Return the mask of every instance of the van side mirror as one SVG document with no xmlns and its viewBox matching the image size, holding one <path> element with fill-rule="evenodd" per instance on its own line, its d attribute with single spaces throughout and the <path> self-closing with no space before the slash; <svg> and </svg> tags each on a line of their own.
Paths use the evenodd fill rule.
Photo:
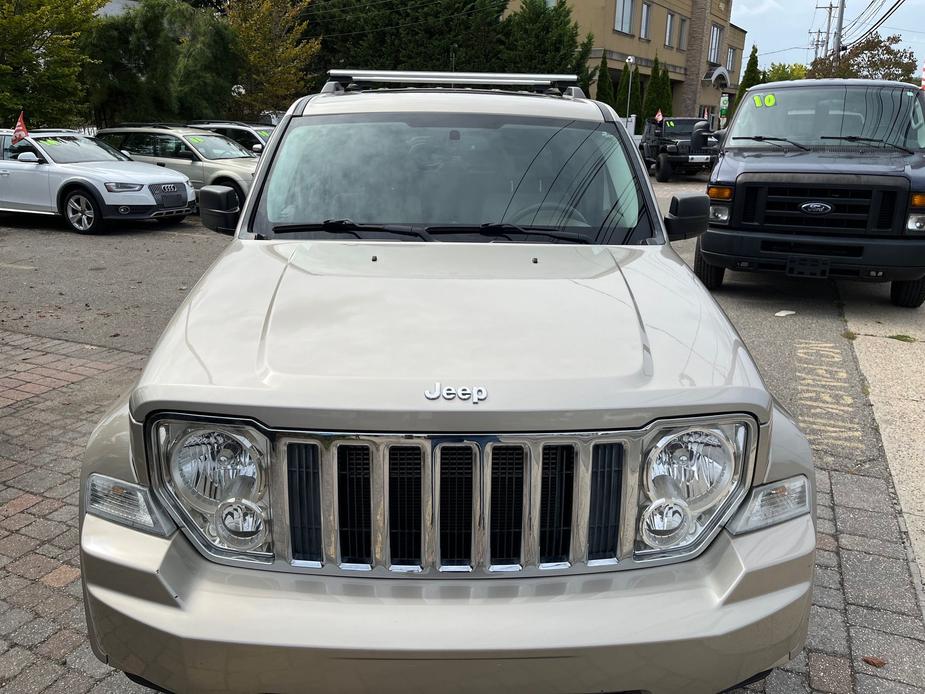
<svg viewBox="0 0 925 694">
<path fill-rule="evenodd" d="M 208 185 L 201 188 L 199 192 L 199 198 L 200 218 L 203 225 L 212 230 L 223 234 L 234 235 L 240 215 L 240 204 L 236 191 L 230 187 L 218 185 Z"/>
<path fill-rule="evenodd" d="M 728 129 L 725 128 L 714 131 L 713 135 L 717 141 L 717 146 L 720 147 L 722 146 L 725 139 Z"/>
<path fill-rule="evenodd" d="M 30 151 L 26 151 L 18 155 L 16 159 L 22 163 L 43 163 L 43 160 L 38 157 L 35 153 Z"/>
<path fill-rule="evenodd" d="M 693 193 L 673 195 L 670 203 L 669 212 L 664 219 L 665 226 L 669 241 L 683 240 L 698 236 L 707 230 L 710 200 L 707 194 Z"/>
</svg>

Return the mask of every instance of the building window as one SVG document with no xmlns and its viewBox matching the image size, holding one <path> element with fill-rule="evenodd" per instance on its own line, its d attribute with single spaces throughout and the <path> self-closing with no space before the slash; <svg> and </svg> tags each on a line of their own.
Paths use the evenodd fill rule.
<svg viewBox="0 0 925 694">
<path fill-rule="evenodd" d="M 614 26 L 615 30 L 624 33 L 632 33 L 632 25 L 634 4 L 634 0 L 617 0 L 616 5 L 615 23 Z"/>
<path fill-rule="evenodd" d="M 668 11 L 667 18 L 665 36 L 665 46 L 670 47 L 674 46 L 673 39 L 675 21 L 676 17 L 674 13 Z"/>
<path fill-rule="evenodd" d="M 651 14 L 651 4 L 644 2 L 642 5 L 640 30 L 639 32 L 640 38 L 646 39 L 650 39 L 650 28 L 649 26 Z"/>
<path fill-rule="evenodd" d="M 723 29 L 721 26 L 714 24 L 711 29 L 711 36 L 709 53 L 708 58 L 709 62 L 716 64 L 720 64 L 721 47 L 723 39 Z"/>
<path fill-rule="evenodd" d="M 687 49 L 688 34 L 687 36 L 688 28 L 688 19 L 681 17 L 679 23 L 678 49 L 683 50 Z"/>
<path fill-rule="evenodd" d="M 736 50 L 734 47 L 728 47 L 727 52 L 726 69 L 729 71 L 734 71 Z"/>
</svg>

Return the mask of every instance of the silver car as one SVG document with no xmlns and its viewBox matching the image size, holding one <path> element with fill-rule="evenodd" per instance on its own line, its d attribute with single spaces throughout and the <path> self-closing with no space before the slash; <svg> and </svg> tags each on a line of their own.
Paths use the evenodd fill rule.
<svg viewBox="0 0 925 694">
<path fill-rule="evenodd" d="M 170 692 L 514 692 L 528 694 L 591 692 L 710 693 L 763 677 L 802 652 L 811 600 L 815 545 L 814 476 L 809 446 L 792 419 L 769 392 L 745 346 L 719 307 L 667 242 L 703 232 L 710 204 L 704 195 L 678 195 L 663 219 L 634 144 L 611 107 L 582 97 L 573 76 L 335 72 L 321 94 L 299 99 L 284 117 L 261 159 L 253 191 L 240 212 L 229 187 L 206 186 L 200 197 L 204 224 L 235 237 L 178 310 L 130 392 L 106 415 L 91 438 L 83 467 L 80 544 L 89 637 L 96 656 L 138 681 Z"/>
<path fill-rule="evenodd" d="M 224 136 L 204 129 L 155 123 L 151 124 L 127 124 L 117 127 L 100 130 L 97 137 L 136 160 L 176 170 L 186 175 L 197 191 L 205 185 L 221 185 L 229 187 L 234 191 L 239 200 L 243 201 L 250 189 L 257 163 L 257 158 L 255 153 Z"/>
</svg>

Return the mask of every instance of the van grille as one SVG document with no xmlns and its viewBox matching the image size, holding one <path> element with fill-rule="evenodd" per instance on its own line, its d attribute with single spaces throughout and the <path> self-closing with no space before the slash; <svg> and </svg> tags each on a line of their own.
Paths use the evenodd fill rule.
<svg viewBox="0 0 925 694">
<path fill-rule="evenodd" d="M 906 203 L 904 191 L 884 186 L 839 186 L 816 184 L 801 184 L 781 181 L 768 184 L 746 183 L 737 191 L 737 198 L 741 200 L 737 212 L 739 219 L 732 219 L 745 229 L 752 227 L 779 233 L 852 236 L 879 235 L 898 235 L 902 233 L 904 211 Z M 826 214 L 808 214 L 800 208 L 807 202 L 825 203 L 833 209 Z"/>
<path fill-rule="evenodd" d="M 617 561 L 620 536 L 624 446 L 622 442 L 561 441 L 557 439 L 498 441 L 496 436 L 480 440 L 407 442 L 352 439 L 331 442 L 309 441 L 287 443 L 287 500 L 292 562 L 351 571 L 382 569 L 393 573 L 452 572 L 518 573 L 527 569 L 562 569 L 576 562 Z"/>
</svg>

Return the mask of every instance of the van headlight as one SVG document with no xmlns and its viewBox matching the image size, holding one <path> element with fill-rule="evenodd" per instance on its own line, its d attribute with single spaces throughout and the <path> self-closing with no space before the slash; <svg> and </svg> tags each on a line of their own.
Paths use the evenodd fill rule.
<svg viewBox="0 0 925 694">
<path fill-rule="evenodd" d="M 198 537 L 218 549 L 238 553 L 266 554 L 272 552 L 270 526 L 270 501 L 268 487 L 271 447 L 266 437 L 254 428 L 241 425 L 215 424 L 175 420 L 159 420 L 154 427 L 154 440 L 158 462 L 157 471 L 161 489 L 175 508 L 179 509 L 188 529 L 196 533 Z"/>
<path fill-rule="evenodd" d="M 658 430 L 649 440 L 640 477 L 640 502 L 636 549 L 637 556 L 680 553 L 698 543 L 727 514 L 737 497 L 741 498 L 748 465 L 749 427 L 745 422 L 726 424 L 678 427 Z"/>
</svg>

